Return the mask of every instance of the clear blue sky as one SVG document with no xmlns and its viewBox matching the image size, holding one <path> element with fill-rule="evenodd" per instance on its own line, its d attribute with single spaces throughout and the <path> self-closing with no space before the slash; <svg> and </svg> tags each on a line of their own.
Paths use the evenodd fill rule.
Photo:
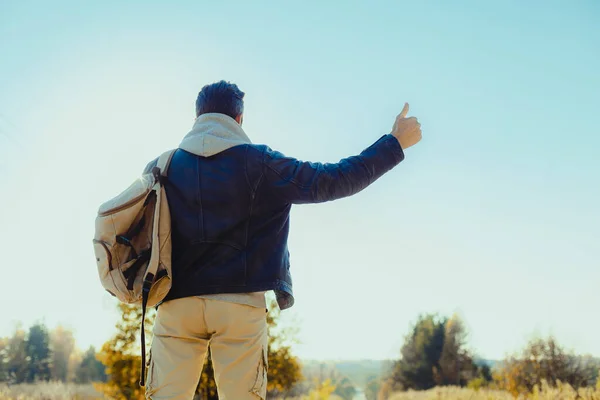
<svg viewBox="0 0 600 400">
<path fill-rule="evenodd" d="M 314 161 L 333 161 L 358 152 L 389 131 L 405 100 L 422 123 L 424 141 L 407 151 L 406 161 L 356 197 L 322 205 L 296 207 L 292 214 L 290 247 L 297 304 L 284 318 L 300 324 L 298 355 L 305 358 L 395 358 L 407 329 L 420 312 L 460 313 L 470 330 L 470 344 L 482 357 L 497 358 L 522 346 L 531 335 L 553 333 L 566 347 L 599 356 L 600 268 L 600 3 L 593 1 L 480 1 L 298 2 L 222 2 L 0 1 L 0 244 L 2 277 L 0 335 L 9 335 L 18 320 L 27 325 L 43 319 L 51 328 L 60 322 L 74 329 L 80 346 L 100 345 L 112 334 L 117 316 L 113 302 L 99 285 L 91 243 L 95 213 L 99 204 L 128 186 L 150 159 L 179 142 L 192 125 L 194 99 L 202 85 L 222 78 L 236 82 L 246 93 L 245 129 L 254 142 L 265 143 L 291 156 Z"/>
</svg>

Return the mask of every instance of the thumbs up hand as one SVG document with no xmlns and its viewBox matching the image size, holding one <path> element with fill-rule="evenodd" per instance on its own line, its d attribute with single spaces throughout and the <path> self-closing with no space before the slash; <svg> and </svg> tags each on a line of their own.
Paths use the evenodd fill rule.
<svg viewBox="0 0 600 400">
<path fill-rule="evenodd" d="M 408 103 L 405 103 L 404 107 L 401 112 L 397 117 L 392 129 L 391 133 L 399 142 L 402 148 L 405 149 L 414 145 L 420 141 L 422 137 L 421 126 L 416 117 L 412 117 L 406 118 L 409 108 Z"/>
</svg>

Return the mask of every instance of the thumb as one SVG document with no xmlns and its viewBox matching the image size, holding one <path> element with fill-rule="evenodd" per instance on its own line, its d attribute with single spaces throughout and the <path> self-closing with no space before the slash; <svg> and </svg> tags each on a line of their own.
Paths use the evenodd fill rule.
<svg viewBox="0 0 600 400">
<path fill-rule="evenodd" d="M 399 116 L 401 118 L 405 118 L 409 110 L 409 104 L 407 103 L 406 102 Z"/>
</svg>

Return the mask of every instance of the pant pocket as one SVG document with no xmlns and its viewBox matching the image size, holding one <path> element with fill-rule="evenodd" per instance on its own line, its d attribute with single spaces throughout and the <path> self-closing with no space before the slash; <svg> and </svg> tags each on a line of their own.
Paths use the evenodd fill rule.
<svg viewBox="0 0 600 400">
<path fill-rule="evenodd" d="M 264 400 L 266 399 L 267 388 L 268 362 L 267 352 L 264 347 L 261 352 L 261 357 L 258 362 L 256 374 L 256 379 L 252 388 L 250 391 L 253 394 Z"/>
</svg>

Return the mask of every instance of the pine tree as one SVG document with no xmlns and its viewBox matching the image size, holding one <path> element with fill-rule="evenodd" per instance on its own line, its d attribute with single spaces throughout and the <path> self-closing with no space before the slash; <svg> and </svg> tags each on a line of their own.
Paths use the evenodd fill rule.
<svg viewBox="0 0 600 400">
<path fill-rule="evenodd" d="M 441 370 L 439 362 L 442 352 L 444 344 L 445 325 L 446 319 L 441 319 L 434 315 L 426 315 L 420 316 L 417 322 L 407 337 L 401 351 L 402 358 L 397 362 L 393 377 L 395 385 L 404 390 L 410 389 L 421 390 L 425 390 L 431 388 L 436 384 L 435 377 Z"/>
<path fill-rule="evenodd" d="M 51 355 L 49 334 L 47 328 L 42 323 L 38 323 L 30 327 L 26 344 L 26 353 L 28 360 L 28 369 L 27 382 L 46 381 L 50 380 Z"/>
<path fill-rule="evenodd" d="M 105 382 L 107 377 L 104 366 L 97 358 L 96 350 L 92 345 L 84 354 L 75 373 L 75 381 L 78 383 Z"/>
</svg>

